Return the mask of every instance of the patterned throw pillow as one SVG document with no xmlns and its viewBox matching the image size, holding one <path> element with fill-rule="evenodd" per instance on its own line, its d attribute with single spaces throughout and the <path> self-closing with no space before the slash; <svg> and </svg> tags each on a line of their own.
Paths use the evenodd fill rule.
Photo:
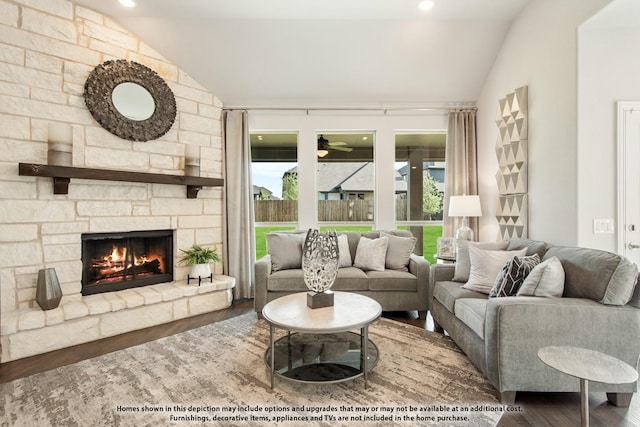
<svg viewBox="0 0 640 427">
<path fill-rule="evenodd" d="M 498 275 L 488 298 L 511 296 L 515 296 L 526 278 L 529 274 L 540 262 L 540 257 L 536 254 L 529 256 L 515 256 L 506 263 Z"/>
</svg>

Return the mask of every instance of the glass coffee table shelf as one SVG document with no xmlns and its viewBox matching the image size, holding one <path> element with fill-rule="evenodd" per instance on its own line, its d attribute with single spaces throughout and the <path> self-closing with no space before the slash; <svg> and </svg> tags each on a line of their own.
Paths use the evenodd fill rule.
<svg viewBox="0 0 640 427">
<path fill-rule="evenodd" d="M 368 297 L 354 293 L 335 291 L 334 296 L 334 306 L 312 309 L 307 306 L 307 294 L 303 292 L 282 296 L 266 304 L 261 313 L 270 326 L 269 345 L 264 358 L 270 372 L 271 388 L 274 388 L 274 378 L 277 376 L 288 379 L 307 382 L 338 382 L 363 376 L 365 389 L 368 381 L 368 374 L 375 365 L 379 357 L 378 349 L 368 336 L 368 327 L 380 317 L 382 309 L 379 303 Z M 276 328 L 286 330 L 288 334 L 276 340 Z"/>
<path fill-rule="evenodd" d="M 274 374 L 299 382 L 310 382 L 331 383 L 349 380 L 363 375 L 361 348 L 361 335 L 353 332 L 341 332 L 343 333 L 325 334 L 290 333 L 274 342 Z M 371 370 L 378 362 L 378 349 L 370 339 L 368 345 L 367 370 Z M 265 355 L 265 362 L 270 368 L 271 364 L 271 352 L 269 348 Z"/>
</svg>

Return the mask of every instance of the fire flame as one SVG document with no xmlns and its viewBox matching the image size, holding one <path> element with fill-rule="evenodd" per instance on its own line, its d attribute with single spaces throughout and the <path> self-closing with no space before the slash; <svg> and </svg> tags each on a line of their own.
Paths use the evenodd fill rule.
<svg viewBox="0 0 640 427">
<path fill-rule="evenodd" d="M 112 246 L 112 250 L 111 254 L 103 257 L 103 259 L 106 263 L 108 267 L 112 267 L 113 270 L 122 269 L 127 259 L 127 251 L 126 247 L 121 248 L 116 245 Z M 138 266 L 143 264 L 149 261 L 146 255 L 136 256 L 134 254 L 134 260 L 133 265 Z M 128 264 L 126 268 L 131 268 L 133 264 Z"/>
</svg>

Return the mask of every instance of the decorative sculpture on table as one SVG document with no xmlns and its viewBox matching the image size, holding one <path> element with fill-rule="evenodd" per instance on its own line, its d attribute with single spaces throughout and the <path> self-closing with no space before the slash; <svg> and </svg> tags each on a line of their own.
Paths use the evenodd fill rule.
<svg viewBox="0 0 640 427">
<path fill-rule="evenodd" d="M 309 229 L 306 236 L 303 247 L 302 266 L 304 282 L 310 290 L 307 295 L 307 305 L 311 308 L 318 308 L 332 306 L 334 301 L 333 294 L 330 290 L 337 276 L 339 264 L 339 250 L 338 246 L 337 235 L 335 231 L 326 232 L 322 234 L 317 229 Z"/>
</svg>

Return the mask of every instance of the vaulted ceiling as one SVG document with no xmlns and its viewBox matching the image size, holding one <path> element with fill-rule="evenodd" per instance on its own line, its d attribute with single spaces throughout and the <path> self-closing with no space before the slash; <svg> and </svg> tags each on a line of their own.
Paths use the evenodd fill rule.
<svg viewBox="0 0 640 427">
<path fill-rule="evenodd" d="M 131 9 L 121 6 L 117 0 L 72 0 L 76 3 L 108 15 L 184 70 L 219 98 L 227 106 L 264 107 L 345 107 L 442 106 L 474 103 L 511 24 L 530 0 L 434 0 L 435 7 L 426 13 L 418 9 L 418 0 L 136 0 L 137 6 Z"/>
</svg>

